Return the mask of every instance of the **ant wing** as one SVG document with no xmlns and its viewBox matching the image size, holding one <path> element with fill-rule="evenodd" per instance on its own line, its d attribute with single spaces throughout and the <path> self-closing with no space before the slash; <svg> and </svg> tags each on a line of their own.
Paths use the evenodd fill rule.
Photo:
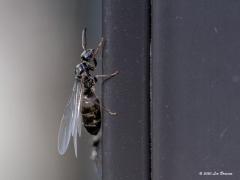
<svg viewBox="0 0 240 180">
<path fill-rule="evenodd" d="M 58 134 L 58 148 L 59 154 L 63 155 L 66 151 L 68 147 L 71 135 L 74 137 L 74 148 L 75 146 L 76 147 L 77 141 L 77 137 L 76 135 L 78 130 L 79 136 L 81 135 L 81 126 L 82 122 L 80 114 L 81 96 L 81 82 L 75 80 L 73 88 L 72 93 L 65 108 L 64 113 L 62 117 L 60 126 Z M 76 150 L 78 150 L 75 148 L 75 153 L 77 156 Z"/>
<path fill-rule="evenodd" d="M 77 81 L 76 84 L 76 89 L 75 98 L 74 105 L 75 103 L 74 109 L 75 107 L 74 114 L 74 119 L 72 129 L 72 133 L 74 145 L 74 147 L 76 158 L 77 156 L 77 135 L 81 136 L 82 119 L 81 113 L 79 112 L 81 112 L 82 98 L 82 90 L 81 85 L 82 85 L 80 81 Z"/>
</svg>

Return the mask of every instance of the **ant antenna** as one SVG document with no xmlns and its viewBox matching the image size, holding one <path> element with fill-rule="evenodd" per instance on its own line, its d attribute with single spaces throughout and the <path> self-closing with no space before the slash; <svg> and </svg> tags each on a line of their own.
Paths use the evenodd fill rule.
<svg viewBox="0 0 240 180">
<path fill-rule="evenodd" d="M 103 48 L 104 42 L 104 38 L 102 37 L 97 47 L 94 52 L 93 57 L 94 59 L 98 53 L 99 50 Z"/>
<path fill-rule="evenodd" d="M 82 32 L 82 46 L 83 50 L 86 50 L 86 44 L 87 46 L 86 37 L 86 28 L 84 28 Z"/>
</svg>

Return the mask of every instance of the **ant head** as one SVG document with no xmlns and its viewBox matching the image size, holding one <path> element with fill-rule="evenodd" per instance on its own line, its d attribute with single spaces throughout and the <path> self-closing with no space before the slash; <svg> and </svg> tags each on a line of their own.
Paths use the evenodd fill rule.
<svg viewBox="0 0 240 180">
<path fill-rule="evenodd" d="M 97 48 L 95 49 L 87 49 L 86 33 L 86 28 L 84 28 L 82 32 L 82 45 L 83 51 L 81 55 L 82 62 L 83 61 L 88 61 L 86 62 L 95 61 L 97 60 L 95 58 L 99 51 L 99 49 L 101 49 L 103 45 L 103 37 L 99 43 Z"/>
<path fill-rule="evenodd" d="M 82 61 L 89 61 L 87 62 L 91 61 L 92 58 L 93 60 L 94 54 L 94 49 L 87 49 L 83 51 L 80 57 L 81 57 Z"/>
</svg>

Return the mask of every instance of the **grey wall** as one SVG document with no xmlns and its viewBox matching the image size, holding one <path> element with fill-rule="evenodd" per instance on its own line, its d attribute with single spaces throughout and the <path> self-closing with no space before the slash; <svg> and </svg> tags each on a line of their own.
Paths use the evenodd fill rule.
<svg viewBox="0 0 240 180">
<path fill-rule="evenodd" d="M 71 143 L 70 149 L 64 157 L 58 155 L 57 148 L 57 135 L 61 117 L 67 98 L 70 93 L 73 79 L 72 75 L 74 66 L 79 62 L 79 56 L 81 49 L 81 31 L 84 26 L 88 27 L 88 34 L 93 38 L 89 39 L 89 45 L 94 45 L 100 36 L 101 22 L 101 1 L 95 0 L 88 1 L 66 0 L 53 0 L 49 1 L 45 0 L 40 1 L 34 0 L 0 0 L 0 81 L 1 85 L 0 90 L 0 179 L 9 180 L 41 180 L 86 179 L 94 179 L 94 175 L 91 169 L 92 165 L 88 159 L 90 142 L 88 138 L 81 139 L 79 154 L 83 154 L 76 161 Z"/>
<path fill-rule="evenodd" d="M 187 0 L 179 1 L 175 0 L 165 1 L 153 0 L 153 31 L 152 35 L 153 45 L 153 55 L 152 68 L 153 72 L 152 97 L 152 123 L 152 170 L 153 180 L 157 180 L 161 179 L 168 180 L 221 180 L 219 179 L 232 180 L 239 179 L 240 175 L 240 170 L 239 166 L 240 160 L 240 138 L 239 134 L 240 120 L 240 53 L 239 49 L 240 45 L 240 38 L 239 34 L 240 28 L 239 20 L 240 14 L 240 2 L 235 0 L 223 1 L 214 0 L 192 1 Z M 226 175 L 221 175 L 223 171 Z"/>
</svg>

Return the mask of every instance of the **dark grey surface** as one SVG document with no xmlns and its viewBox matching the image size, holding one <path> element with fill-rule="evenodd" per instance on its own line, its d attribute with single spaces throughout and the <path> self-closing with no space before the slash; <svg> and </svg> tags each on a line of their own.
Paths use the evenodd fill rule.
<svg viewBox="0 0 240 180">
<path fill-rule="evenodd" d="M 116 70 L 121 71 L 118 76 L 105 83 L 104 88 L 104 103 L 106 107 L 118 113 L 117 117 L 112 117 L 106 114 L 103 123 L 103 180 L 143 180 L 150 179 L 150 162 L 149 125 L 150 121 L 149 114 L 149 23 L 148 19 L 149 15 L 149 2 L 146 0 L 141 1 L 117 0 L 103 0 L 103 34 L 106 39 L 106 43 L 103 56 L 104 62 L 104 73 L 111 73 Z"/>
<path fill-rule="evenodd" d="M 240 126 L 240 53 L 239 49 L 240 45 L 240 23 L 239 19 L 240 15 L 240 2 L 233 0 L 224 1 L 222 0 L 210 0 L 192 1 L 188 0 L 178 1 L 177 0 L 165 1 L 153 0 L 153 96 L 153 163 L 153 180 L 179 180 L 222 179 L 235 180 L 240 178 L 240 136 L 239 132 Z M 221 171 L 234 173 L 232 176 L 199 176 L 198 172 L 208 172 Z"/>
</svg>

